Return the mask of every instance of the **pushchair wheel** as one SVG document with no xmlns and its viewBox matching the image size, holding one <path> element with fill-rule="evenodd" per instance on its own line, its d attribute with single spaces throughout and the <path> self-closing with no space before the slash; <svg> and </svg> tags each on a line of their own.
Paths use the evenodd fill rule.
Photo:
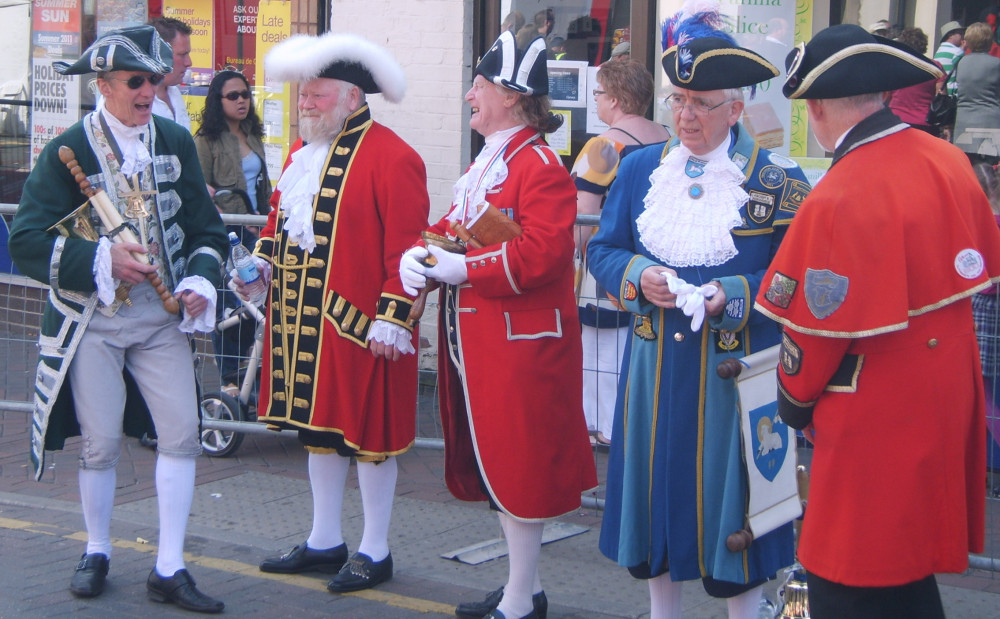
<svg viewBox="0 0 1000 619">
<path fill-rule="evenodd" d="M 203 396 L 201 403 L 201 414 L 203 420 L 215 419 L 229 421 L 245 421 L 246 417 L 242 406 L 239 401 L 227 394 L 219 392 L 214 392 Z M 203 427 L 201 431 L 201 444 L 206 454 L 211 457 L 227 457 L 233 454 L 240 446 L 244 438 L 244 433 L 211 429 Z"/>
</svg>

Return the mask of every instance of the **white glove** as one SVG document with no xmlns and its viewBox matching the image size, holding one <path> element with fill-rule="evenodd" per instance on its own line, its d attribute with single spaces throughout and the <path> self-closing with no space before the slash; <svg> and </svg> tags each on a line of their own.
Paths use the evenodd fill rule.
<svg viewBox="0 0 1000 619">
<path fill-rule="evenodd" d="M 670 292 L 676 295 L 676 308 L 681 309 L 685 316 L 692 317 L 691 328 L 693 332 L 699 331 L 703 323 L 705 315 L 705 300 L 715 295 L 719 291 L 716 286 L 709 284 L 698 286 L 690 284 L 668 272 L 663 272 Z"/>
<path fill-rule="evenodd" d="M 438 261 L 437 265 L 425 269 L 424 273 L 440 282 L 455 285 L 463 283 L 468 280 L 467 266 L 463 255 L 450 252 L 437 246 L 432 245 L 427 249 Z"/>
<path fill-rule="evenodd" d="M 399 273 L 403 288 L 406 293 L 412 296 L 418 295 L 418 290 L 426 286 L 426 268 L 420 261 L 427 257 L 428 253 L 427 249 L 423 247 L 418 246 L 409 249 L 401 256 L 399 267 Z"/>
</svg>

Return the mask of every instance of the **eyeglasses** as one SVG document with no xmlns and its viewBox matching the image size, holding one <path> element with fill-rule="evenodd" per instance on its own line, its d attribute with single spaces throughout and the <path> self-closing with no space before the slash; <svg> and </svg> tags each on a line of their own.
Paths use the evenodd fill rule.
<svg viewBox="0 0 1000 619">
<path fill-rule="evenodd" d="M 606 90 L 593 89 L 592 93 L 595 98 L 600 95 L 602 94 L 606 94 Z"/>
<path fill-rule="evenodd" d="M 105 76 L 106 79 L 118 81 L 125 83 L 130 90 L 137 90 L 143 86 L 147 80 L 154 87 L 160 84 L 165 78 L 165 76 L 161 74 L 152 74 L 148 76 L 142 75 L 135 75 L 126 80 L 109 76 Z"/>
<path fill-rule="evenodd" d="M 235 101 L 240 98 L 245 99 L 249 99 L 251 95 L 250 90 L 245 90 L 241 91 L 233 91 L 221 96 L 230 101 Z"/>
<path fill-rule="evenodd" d="M 702 101 L 696 100 L 690 102 L 683 98 L 675 95 L 666 98 L 666 102 L 673 112 L 682 112 L 685 107 L 689 109 L 694 115 L 705 115 L 727 103 L 732 102 L 734 99 L 725 99 L 721 102 L 715 105 L 710 105 Z"/>
</svg>

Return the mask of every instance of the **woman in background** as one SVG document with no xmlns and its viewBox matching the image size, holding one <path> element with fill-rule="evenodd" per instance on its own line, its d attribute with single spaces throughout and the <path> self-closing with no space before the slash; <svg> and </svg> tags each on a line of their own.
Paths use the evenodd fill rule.
<svg viewBox="0 0 1000 619">
<path fill-rule="evenodd" d="M 983 162 L 994 165 L 1000 162 L 1000 145 L 994 141 L 991 130 L 1000 129 L 1000 59 L 989 54 L 993 41 L 993 32 L 990 26 L 982 21 L 968 26 L 965 33 L 966 53 L 957 64 L 955 70 L 958 87 L 958 96 L 954 144 L 965 152 L 973 164 Z"/>
<path fill-rule="evenodd" d="M 577 191 L 577 214 L 599 215 L 606 194 L 617 173 L 620 161 L 627 155 L 646 145 L 666 142 L 671 136 L 666 128 L 644 116 L 653 99 L 654 86 L 652 76 L 641 62 L 634 60 L 615 60 L 603 64 L 597 72 L 597 87 L 593 92 L 599 119 L 610 127 L 585 144 L 573 167 L 572 173 Z M 620 310 L 588 272 L 586 262 L 582 261 L 579 274 L 580 282 L 577 294 L 584 352 L 583 377 L 584 411 L 592 444 L 610 445 L 618 377 L 632 314 Z M 586 244 L 596 228 L 583 226 L 576 229 L 576 247 L 581 260 L 586 254 Z"/>
<path fill-rule="evenodd" d="M 202 123 L 194 137 L 199 159 L 209 190 L 221 214 L 267 214 L 270 208 L 268 203 L 272 189 L 268 176 L 262 140 L 263 134 L 262 125 L 254 107 L 250 86 L 244 74 L 231 70 L 218 72 L 211 81 L 202 114 Z M 241 323 L 222 332 L 213 331 L 212 337 L 224 390 L 235 397 L 242 378 L 239 374 L 240 357 L 252 346 L 255 326 L 253 320 L 245 319 Z M 239 226 L 227 226 L 227 231 L 236 232 L 245 246 L 252 251 L 256 241 L 256 229 Z M 231 292 L 225 289 L 218 307 L 217 320 L 239 305 L 239 299 Z"/>
</svg>

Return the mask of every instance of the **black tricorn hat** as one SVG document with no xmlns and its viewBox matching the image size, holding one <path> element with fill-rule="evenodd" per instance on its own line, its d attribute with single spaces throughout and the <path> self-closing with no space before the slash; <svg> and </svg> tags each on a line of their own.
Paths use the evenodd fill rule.
<svg viewBox="0 0 1000 619">
<path fill-rule="evenodd" d="M 788 99 L 827 99 L 890 91 L 939 78 L 944 74 L 934 63 L 905 44 L 869 33 L 857 25 L 841 24 L 827 28 L 816 34 L 808 44 L 800 43 L 786 58 L 787 76 L 782 92 Z"/>
<path fill-rule="evenodd" d="M 111 31 L 94 41 L 74 63 L 54 62 L 53 66 L 56 71 L 64 75 L 79 75 L 97 72 L 120 71 L 139 71 L 165 75 L 173 70 L 173 50 L 160 36 L 153 26 L 143 25 Z"/>
<path fill-rule="evenodd" d="M 721 37 L 706 36 L 692 39 L 669 48 L 663 53 L 661 61 L 666 74 L 671 83 L 679 87 L 696 91 L 707 91 L 751 86 L 778 76 L 780 71 L 761 56 L 750 50 L 741 47 Z"/>
<path fill-rule="evenodd" d="M 493 45 L 476 66 L 475 74 L 481 75 L 493 83 L 529 96 L 540 96 L 548 94 L 548 80 L 546 46 L 544 38 L 539 36 L 531 41 L 524 50 L 518 49 L 514 35 L 509 31 L 503 31 Z"/>
</svg>

